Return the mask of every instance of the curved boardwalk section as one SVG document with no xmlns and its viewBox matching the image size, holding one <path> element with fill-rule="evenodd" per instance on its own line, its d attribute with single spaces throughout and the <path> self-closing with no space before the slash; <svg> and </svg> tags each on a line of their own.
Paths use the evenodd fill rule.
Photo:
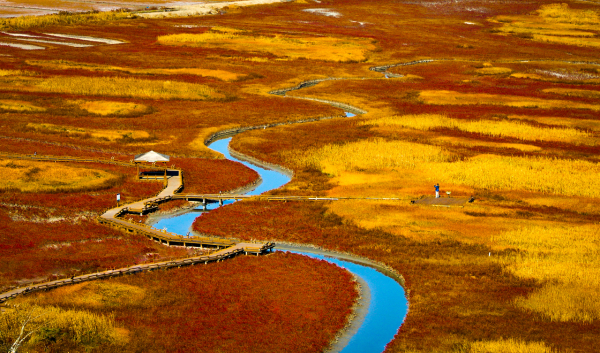
<svg viewBox="0 0 600 353">
<path fill-rule="evenodd" d="M 154 263 L 138 265 L 51 281 L 14 289 L 0 294 L 0 303 L 19 295 L 42 290 L 46 290 L 81 282 L 158 269 L 186 266 L 201 263 L 217 262 L 239 254 L 261 254 L 269 252 L 274 248 L 275 244 L 270 242 L 260 243 L 236 243 L 228 239 L 212 237 L 183 237 L 177 234 L 165 232 L 142 224 L 138 224 L 119 219 L 118 216 L 127 212 L 143 213 L 155 209 L 158 203 L 170 200 L 183 186 L 182 171 L 177 169 L 167 169 L 168 181 L 166 186 L 159 194 L 154 197 L 110 209 L 97 218 L 99 222 L 133 233 L 143 234 L 153 240 L 172 246 L 194 246 L 215 248 L 217 251 L 207 255 Z M 46 156 L 11 154 L 0 153 L 1 157 L 16 159 L 62 162 L 103 163 L 124 166 L 136 167 L 136 164 L 113 160 L 56 156 Z M 151 169 L 165 170 L 165 167 L 144 166 Z"/>
</svg>

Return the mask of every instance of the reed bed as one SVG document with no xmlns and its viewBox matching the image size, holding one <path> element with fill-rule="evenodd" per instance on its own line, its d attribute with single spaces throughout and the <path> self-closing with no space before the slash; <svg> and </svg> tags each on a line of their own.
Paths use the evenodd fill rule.
<svg viewBox="0 0 600 353">
<path fill-rule="evenodd" d="M 110 96 L 144 98 L 155 99 L 166 99 L 199 100 L 220 99 L 224 98 L 224 95 L 205 85 L 174 81 L 152 80 L 144 80 L 133 78 L 111 77 L 58 76 L 38 81 L 34 81 L 33 89 L 43 92 L 74 94 L 83 95 Z"/>
<path fill-rule="evenodd" d="M 3 19 L 0 20 L 0 30 L 21 30 L 51 26 L 66 25 L 93 24 L 99 24 L 112 21 L 135 18 L 135 16 L 127 12 L 115 11 L 109 12 L 100 12 L 74 13 L 62 12 L 58 14 L 39 16 L 25 16 Z"/>
<path fill-rule="evenodd" d="M 476 188 L 492 190 L 521 190 L 570 196 L 600 197 L 600 165 L 594 162 L 538 157 L 513 157 L 490 155 L 480 155 L 467 160 L 427 166 L 430 177 L 447 182 L 471 186 Z"/>
<path fill-rule="evenodd" d="M 557 352 L 543 342 L 526 342 L 514 339 L 503 339 L 491 341 L 480 341 L 471 343 L 468 352 L 471 353 L 552 353 Z"/>
<path fill-rule="evenodd" d="M 529 15 L 503 16 L 499 16 L 492 20 L 494 22 L 503 22 L 503 25 L 496 30 L 499 32 L 513 34 L 536 41 L 541 42 L 582 46 L 596 47 L 600 46 L 600 40 L 596 39 L 596 34 L 600 20 L 600 16 L 596 10 L 572 9 L 565 3 L 560 4 L 549 4 L 541 6 L 536 12 Z"/>
<path fill-rule="evenodd" d="M 455 156 L 439 147 L 400 141 L 386 141 L 382 139 L 371 139 L 363 141 L 338 145 L 327 145 L 321 148 L 309 150 L 300 156 L 295 153 L 282 153 L 282 157 L 298 166 L 306 168 L 316 168 L 333 175 L 338 175 L 345 171 L 392 169 L 396 168 L 413 169 L 424 163 L 437 162 L 445 162 L 453 160 Z"/>
<path fill-rule="evenodd" d="M 0 346 L 8 347 L 19 335 L 22 323 L 27 320 L 31 320 L 25 330 L 37 329 L 25 343 L 23 348 L 29 348 L 39 342 L 46 340 L 52 341 L 57 339 L 61 336 L 65 336 L 74 341 L 85 346 L 92 346 L 104 343 L 124 343 L 124 337 L 117 329 L 113 314 L 109 315 L 104 315 L 82 310 L 67 310 L 52 306 L 40 306 L 29 303 L 21 303 L 16 308 L 10 308 L 0 316 Z"/>
<path fill-rule="evenodd" d="M 540 157 L 514 157 L 491 155 L 481 155 L 463 160 L 457 160 L 456 156 L 440 147 L 400 141 L 387 141 L 380 139 L 371 139 L 340 145 L 327 145 L 321 148 L 308 150 L 302 154 L 287 152 L 279 154 L 282 158 L 301 168 L 314 168 L 338 177 L 342 172 L 357 171 L 371 171 L 395 169 L 418 170 L 429 180 L 469 186 L 480 189 L 495 190 L 521 190 L 551 194 L 573 196 L 600 197 L 600 165 L 594 162 Z"/>
<path fill-rule="evenodd" d="M 528 123 L 502 120 L 462 120 L 449 118 L 445 115 L 425 114 L 420 115 L 412 115 L 385 117 L 380 119 L 364 121 L 359 125 L 397 126 L 406 127 L 419 130 L 430 130 L 438 128 L 456 129 L 462 131 L 496 137 L 511 137 L 526 141 L 556 141 L 576 144 L 595 145 L 599 142 L 590 133 L 573 128 L 538 127 L 527 124 Z"/>
<path fill-rule="evenodd" d="M 590 322 L 600 319 L 600 301 L 596 294 L 600 289 L 600 261 L 597 256 L 600 252 L 597 243 L 600 236 L 600 226 L 595 224 L 582 226 L 549 226 L 533 225 L 502 233 L 493 237 L 500 245 L 521 250 L 515 254 L 502 256 L 497 261 L 516 276 L 523 278 L 532 278 L 547 284 L 529 296 L 516 299 L 514 304 L 524 309 L 539 313 L 545 318 L 551 321 L 563 321 Z"/>
</svg>

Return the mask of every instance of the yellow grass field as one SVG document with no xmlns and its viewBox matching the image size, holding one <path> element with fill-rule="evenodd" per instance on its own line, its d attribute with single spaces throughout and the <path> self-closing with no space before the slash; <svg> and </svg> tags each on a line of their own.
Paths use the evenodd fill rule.
<svg viewBox="0 0 600 353">
<path fill-rule="evenodd" d="M 0 76 L 28 76 L 35 75 L 35 72 L 22 70 L 10 70 L 0 69 Z"/>
<path fill-rule="evenodd" d="M 20 30 L 60 25 L 70 25 L 94 23 L 103 23 L 109 21 L 121 20 L 135 17 L 131 14 L 126 12 L 101 12 L 99 13 L 85 13 L 81 14 L 73 13 L 69 13 L 41 16 L 24 16 L 4 19 L 0 19 L 0 30 Z"/>
<path fill-rule="evenodd" d="M 283 155 L 287 159 L 292 160 L 295 164 L 307 167 L 315 167 L 328 174 L 337 176 L 344 171 L 371 170 L 394 169 L 414 169 L 426 162 L 444 162 L 452 160 L 454 156 L 438 147 L 400 141 L 385 141 L 383 138 L 340 145 L 328 145 L 318 149 L 309 150 L 303 156 Z"/>
<path fill-rule="evenodd" d="M 167 35 L 158 37 L 158 43 L 166 45 L 205 47 L 218 47 L 224 49 L 255 52 L 256 51 L 269 53 L 281 57 L 287 57 L 296 59 L 301 58 L 320 60 L 344 62 L 351 61 L 363 61 L 367 59 L 367 53 L 375 49 L 374 45 L 364 39 L 324 37 L 287 37 L 278 35 L 274 36 L 253 35 L 236 32 L 229 32 L 225 33 L 217 30 L 213 30 L 200 34 L 183 34 Z"/>
<path fill-rule="evenodd" d="M 600 197 L 600 165 L 596 163 L 576 160 L 567 160 L 548 158 L 509 157 L 492 155 L 480 155 L 467 160 L 427 166 L 427 170 L 433 173 L 441 181 L 483 189 L 496 190 L 523 190 L 542 193 L 572 196 Z"/>
<path fill-rule="evenodd" d="M 217 70 L 197 68 L 176 68 L 140 69 L 114 66 L 83 63 L 61 60 L 42 61 L 38 60 L 27 60 L 26 63 L 30 65 L 59 70 L 72 69 L 78 69 L 92 71 L 123 72 L 138 75 L 190 75 L 212 77 L 227 81 L 233 81 L 239 79 L 242 75 L 223 70 Z"/>
<path fill-rule="evenodd" d="M 475 73 L 479 75 L 507 75 L 512 73 L 512 70 L 508 68 L 500 67 L 485 67 L 483 68 L 477 69 L 476 68 Z"/>
<path fill-rule="evenodd" d="M 42 107 L 36 106 L 28 102 L 23 101 L 11 100 L 0 100 L 0 110 L 4 110 L 22 112 L 42 112 L 46 110 L 46 109 Z"/>
<path fill-rule="evenodd" d="M 600 98 L 600 91 L 588 90 L 577 89 L 555 88 L 551 88 L 547 89 L 544 89 L 543 92 L 557 94 L 561 95 L 579 97 L 588 98 L 592 98 L 596 99 Z"/>
<path fill-rule="evenodd" d="M 316 168 L 326 173 L 337 176 L 344 172 L 392 170 L 418 170 L 424 178 L 449 184 L 462 185 L 479 189 L 498 190 L 518 190 L 570 196 L 600 197 L 600 165 L 594 162 L 537 157 L 512 157 L 492 155 L 480 155 L 464 160 L 455 161 L 455 156 L 440 147 L 399 141 L 365 140 L 341 145 L 328 145 L 321 148 L 306 151 L 303 155 L 289 154 L 281 155 L 296 165 Z"/>
<path fill-rule="evenodd" d="M 590 322 L 600 319 L 600 299 L 595 295 L 600 289 L 600 261 L 597 256 L 597 243 L 600 236 L 600 226 L 596 225 L 579 226 L 547 225 L 533 225 L 502 233 L 492 238 L 500 245 L 523 250 L 518 254 L 502 257 L 497 260 L 519 277 L 536 279 L 547 283 L 544 287 L 526 298 L 518 298 L 515 303 L 519 307 L 539 313 L 544 317 L 552 321 L 569 321 Z"/>
<path fill-rule="evenodd" d="M 52 332 L 65 334 L 76 342 L 91 347 L 102 343 L 125 344 L 128 339 L 126 330 L 118 328 L 112 315 L 102 315 L 83 310 L 67 310 L 51 306 L 42 307 L 31 303 L 21 302 L 16 309 L 10 308 L 0 316 L 0 329 L 10 336 L 17 337 L 22 324 L 28 317 L 33 320 L 28 328 L 37 327 L 41 328 L 34 333 L 32 339 L 26 344 L 33 345 L 44 339 L 48 338 L 43 336 L 52 334 Z"/>
<path fill-rule="evenodd" d="M 496 105 L 523 108 L 552 109 L 581 109 L 599 111 L 600 105 L 595 105 L 562 100 L 548 100 L 536 98 L 516 96 L 488 94 L 466 93 L 462 93 L 454 91 L 436 90 L 437 91 L 429 90 L 419 92 L 419 98 L 423 103 L 435 105 Z"/>
<path fill-rule="evenodd" d="M 511 78 L 524 79 L 528 79 L 540 81 L 555 82 L 561 82 L 565 81 L 576 82 L 589 83 L 593 84 L 600 83 L 600 79 L 596 78 L 591 78 L 582 76 L 575 73 L 571 73 L 567 71 L 563 74 L 568 77 L 570 73 L 572 77 L 567 80 L 557 77 L 547 76 L 539 74 L 529 72 L 519 73 L 514 73 L 510 75 Z"/>
<path fill-rule="evenodd" d="M 145 289 L 135 286 L 118 283 L 92 282 L 85 282 L 71 286 L 67 286 L 58 288 L 50 295 L 42 296 L 37 299 L 37 304 L 42 305 L 60 306 L 65 304 L 65 298 L 69 298 L 69 304 L 82 307 L 89 309 L 108 307 L 116 307 L 135 304 L 146 297 Z"/>
<path fill-rule="evenodd" d="M 3 181 L 2 189 L 7 190 L 18 190 L 22 192 L 67 192 L 77 190 L 97 189 L 104 188 L 120 180 L 119 176 L 101 170 L 71 167 L 58 163 L 28 161 L 4 159 L 0 159 L 0 177 Z"/>
<path fill-rule="evenodd" d="M 593 138 L 592 134 L 573 128 L 538 127 L 527 124 L 523 122 L 517 122 L 502 120 L 466 120 L 454 119 L 441 115 L 421 114 L 423 115 L 410 115 L 386 117 L 362 122 L 361 125 L 394 126 L 404 127 L 421 130 L 429 130 L 437 128 L 442 128 L 455 129 L 468 132 L 491 136 L 506 137 L 511 137 L 526 141 L 557 141 L 577 144 L 594 145 L 598 144 L 597 139 Z"/>
<path fill-rule="evenodd" d="M 82 128 L 49 124 L 45 124 L 27 123 L 26 128 L 34 130 L 38 132 L 54 134 L 55 133 L 62 133 L 72 137 L 89 138 L 97 139 L 103 141 L 132 140 L 145 140 L 151 138 L 151 136 L 148 132 L 139 130 L 108 130 L 96 129 Z"/>
<path fill-rule="evenodd" d="M 45 79 L 23 79 L 16 84 L 11 81 L 0 81 L 0 87 L 11 90 L 73 94 L 95 96 L 111 96 L 156 99 L 197 100 L 222 99 L 226 96 L 205 85 L 174 81 L 162 80 L 145 80 L 133 78 L 111 77 L 56 76 L 55 76 Z"/>
<path fill-rule="evenodd" d="M 111 115 L 115 115 L 124 116 L 134 114 L 139 114 L 147 112 L 150 108 L 142 104 L 118 102 L 104 101 L 95 101 L 79 100 L 77 101 L 68 101 L 67 103 L 73 104 L 90 113 L 104 116 Z"/>
<path fill-rule="evenodd" d="M 470 344 L 469 353 L 554 353 L 557 352 L 543 342 L 525 342 L 513 339 L 499 339 L 501 340 L 489 341 L 481 341 Z"/>
<path fill-rule="evenodd" d="M 514 149 L 525 152 L 530 152 L 539 151 L 543 149 L 537 146 L 525 144 L 509 143 L 500 143 L 485 141 L 466 139 L 468 138 L 451 137 L 447 137 L 444 136 L 440 137 L 436 137 L 430 141 L 435 144 L 456 146 L 475 147 L 487 147 L 501 149 Z"/>
<path fill-rule="evenodd" d="M 567 118 L 547 117 L 531 116 L 509 115 L 508 118 L 511 119 L 521 119 L 535 121 L 540 123 L 554 125 L 558 125 L 566 127 L 575 127 L 581 129 L 596 131 L 600 131 L 600 121 L 596 120 L 588 119 L 571 119 Z"/>
<path fill-rule="evenodd" d="M 600 47 L 600 41 L 597 37 L 598 25 L 600 25 L 600 15 L 595 10 L 581 10 L 569 8 L 568 4 L 555 4 L 543 5 L 534 14 L 517 16 L 501 16 L 491 19 L 492 22 L 499 23 L 503 25 L 497 29 L 500 33 L 509 33 L 525 37 L 535 41 L 579 46 Z"/>
</svg>

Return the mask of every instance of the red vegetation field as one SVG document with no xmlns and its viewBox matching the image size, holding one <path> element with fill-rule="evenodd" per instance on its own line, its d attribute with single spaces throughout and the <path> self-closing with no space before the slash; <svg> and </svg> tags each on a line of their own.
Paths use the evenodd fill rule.
<svg viewBox="0 0 600 353">
<path fill-rule="evenodd" d="M 257 180 L 259 175 L 254 171 L 237 162 L 219 159 L 215 160 L 207 159 L 181 158 L 173 158 L 172 161 L 176 166 L 184 171 L 184 188 L 181 193 L 217 193 L 220 191 L 225 192 L 245 186 Z"/>
<path fill-rule="evenodd" d="M 516 278 L 488 258 L 490 249 L 484 245 L 468 244 L 450 239 L 431 242 L 421 242 L 378 230 L 364 230 L 327 211 L 322 202 L 256 202 L 242 201 L 213 211 L 198 218 L 194 224 L 194 230 L 221 236 L 231 236 L 242 239 L 256 239 L 315 244 L 324 248 L 360 255 L 386 263 L 402 274 L 406 280 L 406 287 L 410 289 L 410 312 L 398 335 L 389 348 L 390 352 L 403 352 L 406 347 L 428 351 L 449 344 L 443 338 L 458 333 L 467 341 L 479 340 L 483 337 L 488 340 L 512 337 L 527 340 L 548 342 L 558 349 L 577 349 L 587 352 L 594 351 L 596 343 L 594 332 L 600 328 L 600 324 L 596 322 L 588 325 L 541 321 L 536 316 L 520 310 L 512 305 L 513 299 L 531 292 L 539 286 L 536 282 Z M 564 332 L 565 336 L 557 336 L 555 332 Z"/>
<path fill-rule="evenodd" d="M 26 33 L 37 36 L 42 32 L 92 36 L 121 40 L 122 44 L 77 48 L 55 45 L 34 52 L 4 46 L 0 58 L 0 101 L 1 151 L 112 158 L 128 161 L 136 154 L 151 150 L 171 155 L 176 166 L 184 169 L 185 193 L 228 191 L 256 180 L 256 174 L 235 163 L 197 158 L 216 156 L 202 144 L 207 136 L 221 129 L 340 115 L 344 111 L 319 102 L 290 98 L 294 96 L 328 99 L 350 104 L 370 112 L 359 117 L 248 132 L 233 139 L 233 149 L 260 159 L 292 167 L 289 157 L 327 145 L 378 139 L 438 146 L 464 160 L 483 154 L 598 161 L 599 145 L 530 140 L 468 132 L 455 128 L 416 129 L 368 125 L 370 119 L 411 114 L 440 114 L 466 123 L 482 119 L 553 129 L 566 124 L 598 138 L 598 47 L 537 41 L 532 33 L 505 33 L 498 30 L 518 17 L 535 17 L 537 9 L 554 1 L 463 1 L 325 0 L 319 5 L 303 1 L 234 9 L 217 16 L 126 20 L 94 24 L 33 28 Z M 549 283 L 518 277 L 493 258 L 524 253 L 517 248 L 495 244 L 490 238 L 516 226 L 599 224 L 598 199 L 558 197 L 513 190 L 499 192 L 472 188 L 477 199 L 472 209 L 454 210 L 411 207 L 407 199 L 422 196 L 424 179 L 401 170 L 384 171 L 387 175 L 356 171 L 361 177 L 333 178 L 316 169 L 301 169 L 280 193 L 314 195 L 361 195 L 403 193 L 407 204 L 344 203 L 346 210 L 322 203 L 239 202 L 204 215 L 193 226 L 200 232 L 237 238 L 300 242 L 353 253 L 387 263 L 406 277 L 411 311 L 388 352 L 466 352 L 472 343 L 503 338 L 543 342 L 559 351 L 592 352 L 597 350 L 599 323 L 553 322 L 515 305 L 515 299 L 537 293 Z M 133 328 L 132 350 L 145 351 L 155 343 L 159 350 L 218 350 L 227 351 L 242 346 L 253 352 L 266 347 L 254 340 L 244 346 L 232 328 L 260 323 L 273 332 L 287 305 L 264 306 L 262 294 L 275 289 L 284 276 L 301 276 L 307 266 L 285 257 L 237 259 L 214 266 L 118 279 L 152 283 L 154 300 L 116 313 Z M 2 260 L 2 285 L 55 272 L 102 268 L 144 260 L 144 252 L 159 252 L 165 256 L 185 253 L 93 224 L 90 218 L 114 202 L 114 193 L 121 191 L 127 201 L 158 191 L 158 184 L 136 183 L 128 179 L 120 186 L 88 193 L 56 194 L 0 194 Z M 369 41 L 374 46 L 363 63 L 288 58 L 251 47 L 176 47 L 161 45 L 157 37 L 174 34 L 202 34 L 215 27 L 243 31 L 249 36 L 286 38 L 291 44 L 295 38 L 312 37 Z M 206 86 L 222 95 L 212 100 L 167 99 L 75 93 L 35 93 L 35 85 L 56 77 L 117 77 L 172 86 L 181 83 Z M 300 340 L 295 332 L 285 331 L 288 337 L 267 336 L 290 352 L 321 348 L 329 338 L 310 325 Z M 101 116 L 77 107 L 74 101 L 105 101 L 141 104 L 149 109 L 134 114 Z M 587 108 L 501 105 L 502 96 L 534 100 L 558 100 L 587 104 Z M 247 297 L 231 294 L 246 287 L 254 291 L 248 271 L 269 273 L 261 266 L 255 268 L 252 262 L 273 264 L 266 269 L 284 269 Z M 160 74 L 136 71 L 149 69 L 180 70 L 190 69 L 221 70 L 240 76 L 232 81 L 178 71 Z M 295 86 L 305 80 L 339 77 L 350 79 L 329 81 L 288 93 L 288 98 L 266 94 L 271 90 Z M 422 99 L 422 91 L 458 92 L 452 105 Z M 404 76 L 388 79 L 369 67 L 402 63 L 423 59 L 436 61 L 389 68 L 388 73 Z M 455 104 L 467 94 L 495 95 L 497 101 L 466 105 Z M 347 309 L 314 303 L 317 320 Z M 592 24 L 586 37 L 573 36 L 570 40 L 597 43 L 597 24 Z M 570 9 L 598 11 L 596 4 L 570 1 Z M 121 138 L 98 138 L 92 131 L 123 131 Z M 186 274 L 206 272 L 193 288 L 185 284 Z M 588 96 L 563 96 L 553 93 L 573 89 L 588 90 Z M 29 111 L 11 109 L 7 101 L 39 107 Z M 306 11 L 323 7 L 340 14 L 334 17 Z M 574 23 L 560 23 L 555 29 L 565 30 L 584 18 L 566 16 Z M 285 295 L 312 293 L 308 287 L 292 287 Z M 266 312 L 242 312 L 237 301 Z M 225 323 L 217 319 L 223 310 L 234 316 Z M 129 129 L 147 137 L 137 139 L 126 136 Z M 210 282 L 212 293 L 194 289 Z M 53 124 L 58 129 L 35 129 L 41 124 Z M 227 306 L 217 294 L 229 294 Z M 235 273 L 218 273 L 220 265 Z M 200 326 L 204 316 L 215 320 Z M 50 222 L 54 217 L 66 217 L 66 221 Z M 378 228 L 364 225 L 381 220 Z M 2 41 L 17 41 L 2 33 Z M 305 342 L 321 342 L 309 349 Z M 292 319 L 305 322 L 299 314 Z"/>
<path fill-rule="evenodd" d="M 125 266 L 147 260 L 146 253 L 159 253 L 159 258 L 178 257 L 187 255 L 186 250 L 162 246 L 138 235 L 126 235 L 122 231 L 97 224 L 95 218 L 105 210 L 116 206 L 115 195 L 120 192 L 122 201 L 129 202 L 153 196 L 162 189 L 162 182 L 137 181 L 135 177 L 136 169 L 97 163 L 66 163 L 79 168 L 87 167 L 108 171 L 121 176 L 116 184 L 106 189 L 60 193 L 38 193 L 0 192 L 0 228 L 0 254 L 3 260 L 0 266 L 2 277 L 1 288 L 33 280 L 41 280 L 56 275 L 87 272 Z M 256 173 L 240 164 L 224 160 L 209 160 L 185 158 L 177 158 L 174 163 L 185 170 L 186 192 L 210 193 L 238 188 L 256 180 Z M 49 151 L 56 155 L 73 151 L 68 148 L 54 148 L 50 145 Z M 37 149 L 38 156 L 48 150 Z M 91 157 L 86 153 L 80 153 L 81 157 Z M 223 179 L 222 175 L 232 176 Z"/>
<path fill-rule="evenodd" d="M 166 271 L 160 271 L 112 279 L 104 282 L 104 287 L 110 290 L 112 285 L 124 284 L 142 289 L 145 293 L 139 301 L 132 302 L 124 298 L 111 298 L 104 305 L 86 306 L 76 305 L 76 309 L 84 309 L 103 314 L 113 313 L 118 325 L 129 330 L 130 343 L 118 347 L 106 345 L 98 347 L 93 352 L 320 352 L 325 349 L 338 331 L 344 326 L 351 307 L 357 295 L 353 280 L 349 272 L 327 262 L 287 253 L 276 253 L 263 257 L 241 256 L 223 262 Z M 34 296 L 42 303 L 70 308 L 73 300 L 80 303 L 86 299 L 78 290 L 81 284 L 72 287 Z M 128 303 L 117 308 L 113 306 L 114 301 Z M 59 343 L 54 349 L 61 349 Z"/>
</svg>

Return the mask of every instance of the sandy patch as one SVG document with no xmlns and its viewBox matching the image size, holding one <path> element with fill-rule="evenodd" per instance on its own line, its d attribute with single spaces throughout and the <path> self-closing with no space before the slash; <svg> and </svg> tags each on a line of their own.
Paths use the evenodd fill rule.
<svg viewBox="0 0 600 353">
<path fill-rule="evenodd" d="M 86 41 L 95 42 L 99 42 L 101 43 L 114 45 L 115 44 L 121 44 L 125 42 L 117 40 L 95 37 L 87 36 L 71 35 L 52 33 L 43 33 L 46 35 L 63 38 L 76 39 Z"/>
<path fill-rule="evenodd" d="M 308 9 L 302 10 L 302 11 L 311 13 L 325 16 L 338 18 L 342 16 L 339 12 L 331 10 L 332 9 L 322 8 L 317 8 L 313 9 Z"/>
<path fill-rule="evenodd" d="M 0 42 L 0 46 L 5 46 L 17 48 L 25 50 L 43 50 L 46 48 L 40 46 L 23 44 L 15 43 Z"/>
<path fill-rule="evenodd" d="M 77 47 L 81 48 L 86 47 L 90 47 L 94 45 L 86 44 L 81 44 L 69 42 L 50 41 L 48 40 L 34 39 L 16 38 L 19 40 L 31 42 L 36 42 L 48 44 L 62 45 L 64 46 Z"/>
</svg>

